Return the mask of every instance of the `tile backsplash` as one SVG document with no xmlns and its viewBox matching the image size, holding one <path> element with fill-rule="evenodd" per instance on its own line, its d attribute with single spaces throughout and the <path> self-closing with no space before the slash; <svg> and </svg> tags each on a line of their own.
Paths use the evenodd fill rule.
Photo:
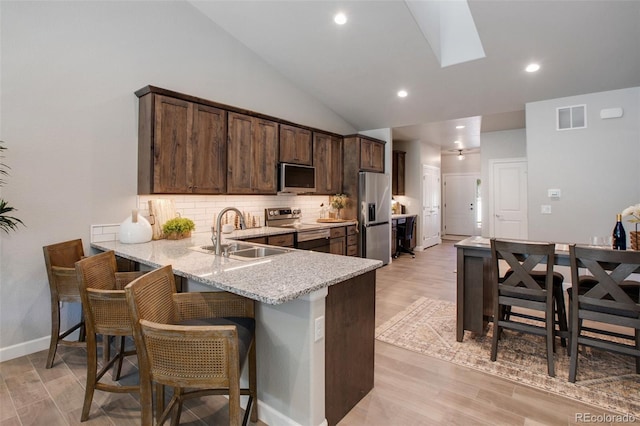
<svg viewBox="0 0 640 426">
<path fill-rule="evenodd" d="M 209 232 L 219 212 L 226 207 L 236 207 L 241 211 L 256 218 L 257 226 L 264 226 L 264 208 L 288 207 L 302 209 L 302 221 L 314 221 L 320 217 L 321 204 L 329 206 L 329 196 L 311 195 L 300 196 L 291 194 L 282 194 L 280 195 L 221 195 L 217 196 L 197 195 L 148 195 L 138 196 L 138 207 L 139 213 L 149 219 L 149 208 L 148 201 L 152 199 L 170 199 L 174 200 L 177 212 L 180 216 L 192 219 L 196 226 L 195 232 Z M 112 241 L 118 239 L 119 223 L 91 225 L 91 242 L 97 242 Z"/>
<path fill-rule="evenodd" d="M 219 212 L 226 207 L 235 207 L 244 213 L 255 217 L 258 226 L 264 226 L 264 208 L 271 208 L 284 207 L 301 208 L 303 221 L 315 221 L 320 215 L 321 203 L 328 207 L 329 196 L 313 196 L 307 195 L 301 196 L 290 194 L 280 195 L 221 195 L 217 196 L 195 195 L 150 195 L 138 196 L 138 207 L 140 214 L 149 217 L 149 210 L 148 201 L 152 199 L 174 199 L 177 213 L 194 221 L 196 225 L 196 232 L 209 232 Z"/>
</svg>

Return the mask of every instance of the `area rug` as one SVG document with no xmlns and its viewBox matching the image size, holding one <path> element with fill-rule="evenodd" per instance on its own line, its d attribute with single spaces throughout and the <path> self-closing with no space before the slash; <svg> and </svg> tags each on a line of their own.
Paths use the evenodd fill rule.
<svg viewBox="0 0 640 426">
<path fill-rule="evenodd" d="M 547 372 L 545 342 L 544 338 L 507 330 L 499 343 L 497 362 L 490 362 L 492 328 L 490 323 L 486 334 L 481 337 L 466 331 L 463 342 L 456 342 L 456 309 L 453 303 L 425 298 L 420 298 L 410 306 L 376 329 L 376 338 L 384 342 L 459 365 L 497 376 L 620 414 L 633 415 L 636 419 L 640 418 L 640 375 L 635 374 L 635 363 L 633 358 L 590 348 L 580 348 L 577 383 L 568 382 L 569 359 L 564 348 L 558 344 L 554 361 L 556 377 L 549 377 Z"/>
</svg>

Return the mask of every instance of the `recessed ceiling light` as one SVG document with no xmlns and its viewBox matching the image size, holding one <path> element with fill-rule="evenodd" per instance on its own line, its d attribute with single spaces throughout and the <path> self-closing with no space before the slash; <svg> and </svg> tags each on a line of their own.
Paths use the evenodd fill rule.
<svg viewBox="0 0 640 426">
<path fill-rule="evenodd" d="M 344 25 L 347 21 L 347 17 L 344 13 L 340 12 L 341 13 L 337 13 L 334 17 L 334 22 L 339 25 Z"/>
<path fill-rule="evenodd" d="M 459 144 L 462 143 L 458 140 L 455 140 L 454 143 L 455 144 Z"/>
<path fill-rule="evenodd" d="M 456 129 L 461 129 L 465 128 L 465 125 L 458 125 L 457 124 Z"/>
<path fill-rule="evenodd" d="M 408 96 L 408 92 L 405 90 L 400 90 L 397 92 L 397 96 L 403 98 Z"/>
<path fill-rule="evenodd" d="M 536 63 L 530 63 L 525 69 L 527 72 L 532 73 L 537 71 L 540 69 L 540 65 Z"/>
</svg>

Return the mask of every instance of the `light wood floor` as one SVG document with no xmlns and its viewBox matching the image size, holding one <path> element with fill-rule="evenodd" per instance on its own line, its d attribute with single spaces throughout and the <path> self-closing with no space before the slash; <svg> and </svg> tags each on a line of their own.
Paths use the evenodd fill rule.
<svg viewBox="0 0 640 426">
<path fill-rule="evenodd" d="M 340 422 L 339 426 L 438 425 L 576 425 L 576 413 L 602 414 L 602 411 L 590 406 L 453 364 L 376 341 L 375 378 L 375 388 Z M 456 251 L 452 240 L 416 253 L 416 259 L 404 254 L 390 264 L 377 271 L 376 325 L 380 325 L 421 297 L 427 297 L 455 302 L 456 264 Z"/>
<path fill-rule="evenodd" d="M 375 388 L 340 422 L 340 426 L 471 425 L 574 425 L 576 413 L 599 413 L 597 409 L 504 380 L 376 341 Z M 83 350 L 61 347 L 54 368 L 45 370 L 46 351 L 0 363 L 0 425 L 78 425 L 84 395 L 85 361 L 86 354 Z M 422 296 L 451 301 L 455 301 L 455 251 L 452 240 L 418 253 L 414 260 L 406 254 L 378 271 L 376 324 L 381 324 Z M 97 391 L 88 425 L 139 425 L 139 406 L 137 397 L 126 394 L 113 394 Z M 226 399 L 220 397 L 207 397 L 190 402 L 181 419 L 181 424 L 228 424 Z M 133 364 L 127 366 L 130 380 L 135 380 Z"/>
</svg>

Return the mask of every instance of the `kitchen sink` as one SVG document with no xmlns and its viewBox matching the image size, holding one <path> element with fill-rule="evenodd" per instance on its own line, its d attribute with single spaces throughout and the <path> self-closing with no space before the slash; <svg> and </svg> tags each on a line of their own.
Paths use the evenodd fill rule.
<svg viewBox="0 0 640 426">
<path fill-rule="evenodd" d="M 258 259 L 286 253 L 291 251 L 291 249 L 285 248 L 261 246 L 238 242 L 234 242 L 227 244 L 222 244 L 221 247 L 223 255 L 239 260 L 245 260 Z M 208 254 L 215 254 L 215 245 L 206 245 L 204 246 L 195 246 L 189 248 L 192 250 Z"/>
<path fill-rule="evenodd" d="M 260 258 L 282 254 L 286 253 L 290 251 L 289 249 L 268 247 L 263 247 L 253 247 L 245 249 L 230 251 L 229 253 L 231 258 L 241 258 L 245 259 Z"/>
<path fill-rule="evenodd" d="M 223 254 L 226 250 L 229 252 L 247 249 L 253 248 L 256 246 L 246 243 L 233 242 L 226 244 L 222 244 L 221 247 Z M 204 245 L 206 246 L 194 247 L 192 248 L 198 251 L 212 252 L 212 255 L 215 251 L 215 245 Z"/>
</svg>

